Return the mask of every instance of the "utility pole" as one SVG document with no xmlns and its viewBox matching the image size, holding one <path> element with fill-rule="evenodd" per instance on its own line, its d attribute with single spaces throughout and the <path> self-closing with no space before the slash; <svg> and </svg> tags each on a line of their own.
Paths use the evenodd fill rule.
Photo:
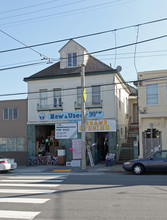
<svg viewBox="0 0 167 220">
<path fill-rule="evenodd" d="M 81 134 L 82 142 L 82 159 L 81 164 L 82 162 L 82 168 L 83 170 L 86 169 L 86 149 L 85 142 L 86 144 L 85 137 L 85 122 L 86 118 L 85 103 L 86 101 L 84 97 L 85 87 L 85 66 L 83 63 L 81 66 L 81 124 L 82 130 Z"/>
</svg>

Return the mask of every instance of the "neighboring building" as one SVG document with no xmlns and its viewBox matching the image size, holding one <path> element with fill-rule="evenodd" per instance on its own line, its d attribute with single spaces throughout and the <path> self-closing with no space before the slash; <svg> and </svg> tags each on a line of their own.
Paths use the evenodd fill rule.
<svg viewBox="0 0 167 220">
<path fill-rule="evenodd" d="M 18 165 L 25 165 L 27 160 L 27 99 L 23 100 L 10 100 L 0 101 L 0 156 L 3 157 L 9 157 L 14 158 Z"/>
<path fill-rule="evenodd" d="M 139 101 L 139 116 L 140 138 L 140 157 L 147 156 L 159 149 L 167 149 L 167 120 L 167 70 L 159 70 L 155 71 L 150 71 L 142 72 L 138 73 L 138 77 L 139 83 L 138 81 Z"/>
<path fill-rule="evenodd" d="M 119 73 L 120 68 L 114 69 L 88 54 L 87 50 L 71 39 L 59 52 L 61 61 L 23 80 L 28 83 L 28 150 L 29 154 L 37 154 L 41 145 L 46 145 L 46 147 L 52 154 L 56 154 L 56 150 L 63 146 L 66 151 L 66 161 L 72 161 L 72 152 L 70 151 L 72 147 L 72 139 L 81 138 L 80 126 L 81 124 L 81 64 L 87 62 L 85 71 L 86 81 L 86 91 L 87 95 L 86 106 L 87 117 L 86 128 L 86 135 L 89 139 L 91 143 L 97 143 L 97 146 L 92 148 L 92 152 L 95 163 L 99 162 L 103 160 L 107 151 L 115 153 L 117 150 L 117 145 L 121 146 L 121 144 L 127 142 L 127 136 L 129 121 L 129 95 L 131 94 L 131 90 Z M 74 129 L 72 137 L 56 138 L 59 134 L 58 129 L 61 130 L 62 126 L 66 127 L 68 130 L 71 125 Z M 57 132 L 55 139 L 55 123 Z"/>
</svg>

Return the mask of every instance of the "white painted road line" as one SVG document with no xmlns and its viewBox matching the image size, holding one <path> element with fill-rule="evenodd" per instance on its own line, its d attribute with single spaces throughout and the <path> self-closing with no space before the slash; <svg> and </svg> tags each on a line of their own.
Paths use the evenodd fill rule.
<svg viewBox="0 0 167 220">
<path fill-rule="evenodd" d="M 41 213 L 39 212 L 34 212 L 18 211 L 12 211 L 0 210 L 0 220 L 1 218 L 5 219 L 3 218 L 16 219 L 24 219 L 31 220 L 36 216 Z"/>
<path fill-rule="evenodd" d="M 0 193 L 11 194 L 11 193 L 14 194 L 18 194 L 16 193 L 21 194 L 50 194 L 55 192 L 58 190 L 32 190 L 24 189 L 26 190 L 22 189 L 16 189 L 10 188 L 12 189 L 0 189 Z"/>
<path fill-rule="evenodd" d="M 12 184 L 4 183 L 5 184 L 0 183 L 0 186 L 7 187 L 5 186 L 19 187 L 40 187 L 44 188 L 42 187 L 54 188 L 59 186 L 61 185 L 55 184 L 30 184 L 32 183 L 28 184 L 16 184 L 10 183 Z"/>
<path fill-rule="evenodd" d="M 47 199 L 33 198 L 9 198 L 3 197 L 5 198 L 0 198 L 0 203 L 23 203 L 38 204 L 42 204 L 50 200 L 51 199 Z M 1 218 L 1 214 L 0 212 L 0 216 Z"/>
<path fill-rule="evenodd" d="M 42 180 L 45 179 L 43 180 L 48 179 L 64 179 L 67 177 L 65 176 L 11 176 L 6 178 L 11 179 L 40 179 Z"/>
<path fill-rule="evenodd" d="M 2 179 L 4 180 L 0 180 L 0 182 L 12 182 L 10 183 L 17 182 L 26 182 L 29 183 L 36 182 L 40 183 L 38 182 L 47 183 L 54 183 L 61 182 L 64 180 L 42 180 L 38 179 L 40 180 L 33 179 L 35 180 L 31 180 L 25 179 L 26 180 L 20 179 L 15 179 L 17 180 L 9 179 Z"/>
</svg>

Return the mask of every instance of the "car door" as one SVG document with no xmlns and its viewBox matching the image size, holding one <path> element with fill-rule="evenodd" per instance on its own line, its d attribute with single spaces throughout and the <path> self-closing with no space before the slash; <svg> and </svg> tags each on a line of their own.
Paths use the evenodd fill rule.
<svg viewBox="0 0 167 220">
<path fill-rule="evenodd" d="M 163 152 L 157 152 L 152 156 L 149 158 L 148 159 L 147 170 L 150 171 L 157 171 L 162 172 L 167 171 L 167 154 L 166 150 L 165 152 L 161 151 Z"/>
</svg>

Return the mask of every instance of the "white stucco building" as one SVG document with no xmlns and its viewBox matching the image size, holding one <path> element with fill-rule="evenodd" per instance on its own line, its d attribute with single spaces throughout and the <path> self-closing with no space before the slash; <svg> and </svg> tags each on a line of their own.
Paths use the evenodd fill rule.
<svg viewBox="0 0 167 220">
<path fill-rule="evenodd" d="M 97 143 L 97 146 L 93 148 L 93 157 L 96 163 L 102 161 L 107 151 L 115 153 L 117 145 L 127 141 L 126 133 L 128 128 L 129 118 L 129 96 L 131 93 L 130 88 L 125 82 L 118 71 L 118 69 L 114 69 L 88 54 L 86 49 L 71 39 L 64 47 L 59 50 L 60 56 L 60 61 L 45 69 L 29 77 L 24 79 L 28 84 L 28 144 L 29 154 L 35 154 L 38 152 L 40 143 L 47 141 L 47 147 L 51 153 L 55 152 L 55 148 L 64 147 L 66 151 L 66 160 L 69 161 L 72 159 L 72 152 L 69 150 L 72 146 L 72 140 L 81 138 L 80 126 L 81 116 L 81 64 L 85 63 L 86 65 L 85 73 L 86 83 L 86 92 L 87 96 L 86 105 L 87 118 L 86 127 L 86 135 L 89 139 L 91 143 Z M 64 138 L 59 136 L 60 132 L 54 124 L 64 126 L 69 129 L 70 125 L 73 125 L 73 132 L 70 137 L 66 132 Z"/>
</svg>

